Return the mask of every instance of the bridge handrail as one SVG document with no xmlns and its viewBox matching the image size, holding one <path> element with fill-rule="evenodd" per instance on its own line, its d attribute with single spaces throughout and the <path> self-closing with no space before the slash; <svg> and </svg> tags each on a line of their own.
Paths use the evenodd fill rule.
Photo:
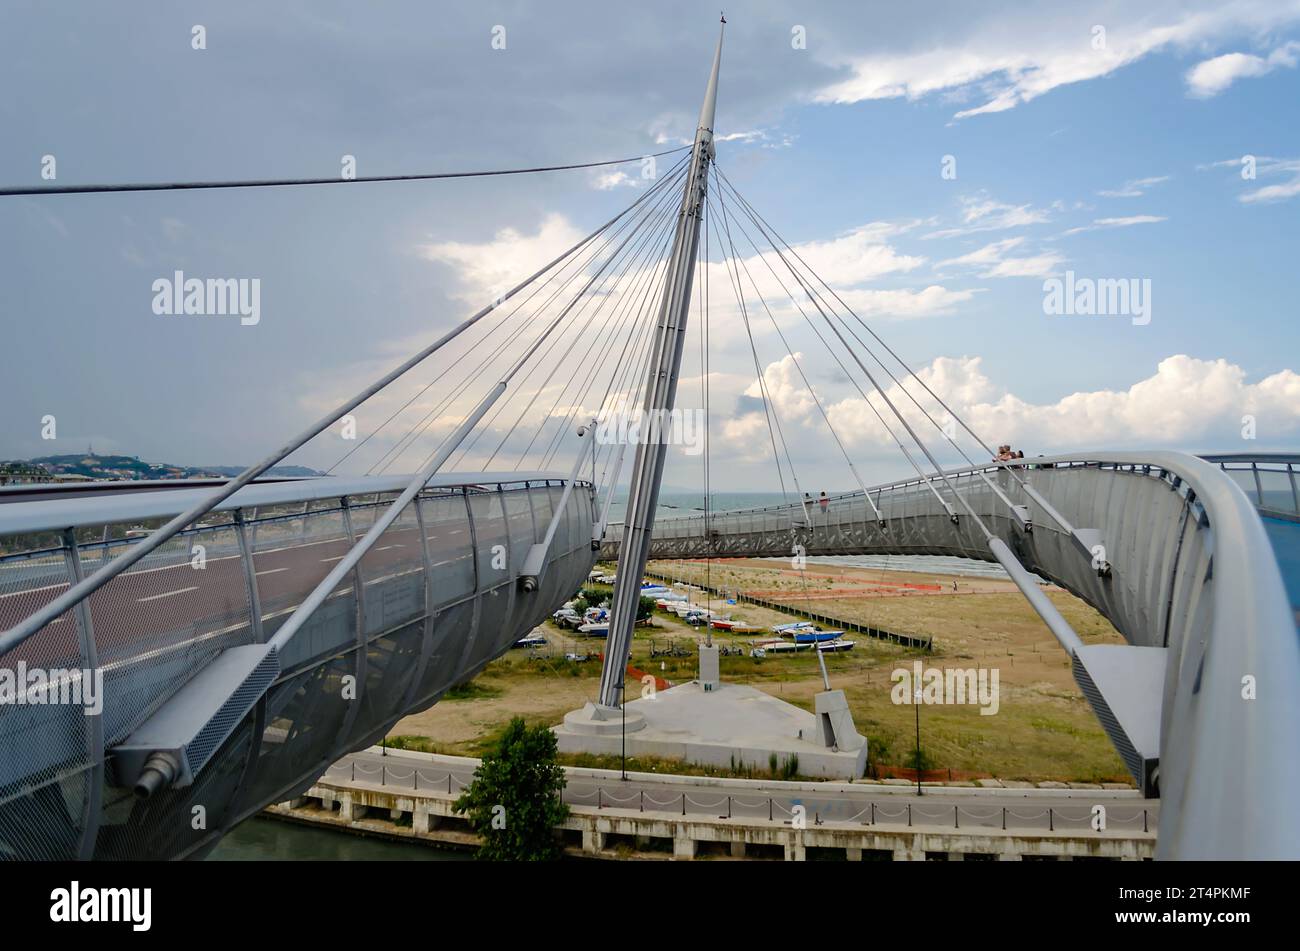
<svg viewBox="0 0 1300 951">
<path fill-rule="evenodd" d="M 942 474 L 951 478 L 974 477 L 982 473 L 996 472 L 1005 469 L 1030 470 L 1048 468 L 1096 467 L 1101 468 L 1128 467 L 1169 469 L 1159 461 L 1163 456 L 1166 462 L 1196 458 L 1219 465 L 1225 463 L 1273 463 L 1300 467 L 1300 454 L 1284 453 L 1230 454 L 1212 454 L 1196 456 L 1175 452 L 1155 452 L 1149 453 L 1120 451 L 1114 452 L 1042 456 L 1007 462 L 992 461 L 979 465 L 943 469 Z M 802 499 L 791 502 L 760 506 L 711 511 L 707 517 L 711 520 L 726 516 L 782 512 L 803 508 Z M 866 491 L 870 494 L 926 485 L 929 480 L 916 477 L 912 477 L 867 486 Z M 658 519 L 655 524 L 706 519 L 704 512 Z M 828 501 L 855 499 L 863 494 L 859 489 L 827 495 Z M 623 523 L 612 522 L 611 527 Z"/>
<path fill-rule="evenodd" d="M 102 486 L 122 486 L 121 495 L 105 494 L 76 498 L 16 501 L 0 505 L 0 536 L 31 534 L 92 526 L 142 521 L 176 515 L 205 494 L 205 490 L 179 488 L 142 493 L 127 490 L 136 482 L 106 483 Z M 244 487 L 214 507 L 211 511 L 225 511 L 399 491 L 410 482 L 410 474 L 348 478 L 320 477 L 287 482 L 255 483 Z M 561 473 L 500 471 L 477 473 L 439 473 L 425 482 L 426 489 L 478 486 L 490 487 L 532 484 L 566 484 L 570 476 Z M 575 485 L 588 485 L 580 479 Z"/>
</svg>

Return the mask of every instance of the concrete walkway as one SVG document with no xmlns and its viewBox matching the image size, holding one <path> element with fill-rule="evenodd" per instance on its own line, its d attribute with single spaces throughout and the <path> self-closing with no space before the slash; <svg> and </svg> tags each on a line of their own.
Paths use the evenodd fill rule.
<svg viewBox="0 0 1300 951">
<path fill-rule="evenodd" d="M 759 855 L 801 860 L 810 848 L 840 850 L 849 860 L 869 855 L 896 859 L 1055 858 L 1145 859 L 1154 855 L 1158 802 L 1141 799 L 1134 790 L 927 787 L 919 798 L 914 789 L 866 783 L 795 783 L 629 773 L 626 782 L 613 771 L 569 768 L 564 798 L 573 813 L 564 828 L 572 836 L 571 851 L 598 856 L 666 856 L 668 839 L 674 858 L 692 858 L 701 853 L 739 858 Z M 450 807 L 471 778 L 478 760 L 372 748 L 342 759 L 301 800 L 272 807 L 273 814 L 370 833 L 456 845 L 472 844 L 473 835 Z M 1104 829 L 1094 829 L 1098 816 L 1104 816 Z"/>
</svg>

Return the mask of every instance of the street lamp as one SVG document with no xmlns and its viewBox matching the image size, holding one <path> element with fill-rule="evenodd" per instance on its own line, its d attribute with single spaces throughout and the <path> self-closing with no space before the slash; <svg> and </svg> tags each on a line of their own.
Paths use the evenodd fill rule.
<svg viewBox="0 0 1300 951">
<path fill-rule="evenodd" d="M 915 758 L 917 789 L 917 795 L 921 796 L 923 793 L 921 782 L 921 766 L 922 766 L 921 755 L 919 717 L 920 706 L 922 701 L 922 692 L 919 686 L 915 690 L 914 695 L 914 699 L 916 730 L 916 753 Z"/>
<path fill-rule="evenodd" d="M 621 719 L 621 781 L 627 781 L 626 770 L 626 720 L 625 707 L 626 703 L 625 690 L 625 674 L 621 676 L 617 687 L 619 692 Z"/>
</svg>

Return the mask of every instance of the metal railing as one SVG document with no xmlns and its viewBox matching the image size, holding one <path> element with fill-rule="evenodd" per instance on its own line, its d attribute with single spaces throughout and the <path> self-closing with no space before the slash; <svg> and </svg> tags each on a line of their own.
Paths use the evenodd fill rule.
<svg viewBox="0 0 1300 951">
<path fill-rule="evenodd" d="M 801 798 L 730 794 L 699 798 L 685 791 L 672 795 L 663 791 L 629 790 L 625 784 L 609 784 L 571 780 L 562 793 L 562 801 L 570 805 L 674 815 L 770 822 L 787 825 L 794 821 L 797 806 L 804 805 L 803 818 L 811 825 L 833 823 L 900 828 L 926 827 L 998 829 L 1011 832 L 1076 832 L 1100 835 L 1119 832 L 1150 833 L 1155 824 L 1148 808 L 1106 806 L 1105 830 L 1095 830 L 1094 804 L 1039 808 L 1008 806 L 971 807 L 958 804 L 900 802 L 860 798 L 802 804 Z M 437 795 L 458 795 L 473 783 L 473 773 L 424 769 L 414 765 L 366 764 L 350 760 L 335 764 L 321 777 L 323 782 L 340 782 Z"/>
<path fill-rule="evenodd" d="M 1217 465 L 1230 476 L 1263 513 L 1275 517 L 1300 519 L 1300 454 L 1280 453 L 1263 454 L 1218 454 L 1203 456 L 1206 460 Z"/>
</svg>

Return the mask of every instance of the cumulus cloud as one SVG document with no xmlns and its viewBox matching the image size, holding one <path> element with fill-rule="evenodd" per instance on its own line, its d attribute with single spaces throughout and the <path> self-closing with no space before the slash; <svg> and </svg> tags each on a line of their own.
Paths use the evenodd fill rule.
<svg viewBox="0 0 1300 951">
<path fill-rule="evenodd" d="M 1186 79 L 1189 95 L 1195 98 L 1210 98 L 1222 92 L 1239 79 L 1263 76 L 1280 67 L 1294 68 L 1300 60 L 1300 42 L 1289 42 L 1271 51 L 1266 57 L 1245 53 L 1233 52 L 1202 61 L 1186 73 Z"/>
<path fill-rule="evenodd" d="M 1260 433 L 1278 440 L 1293 439 L 1300 430 L 1300 375 L 1288 368 L 1251 383 L 1244 369 L 1223 359 L 1204 360 L 1181 354 L 1162 359 L 1152 374 L 1125 389 L 1080 391 L 1046 403 L 1033 403 L 994 383 L 983 371 L 979 357 L 941 358 L 919 371 L 919 376 L 991 445 L 1010 441 L 1028 454 L 1081 449 L 1167 446 L 1195 449 L 1239 442 L 1243 415 L 1255 416 Z M 835 402 L 827 411 L 838 431 L 859 446 L 882 448 L 892 443 L 860 395 Z M 899 408 L 911 404 L 897 386 L 888 391 Z M 924 420 L 914 408 L 909 414 L 918 425 Z M 883 413 L 884 403 L 873 393 L 873 401 Z M 919 387 L 911 389 L 927 403 Z M 938 410 L 932 400 L 928 408 Z"/>
<path fill-rule="evenodd" d="M 1254 416 L 1261 446 L 1287 445 L 1300 435 L 1300 374 L 1288 368 L 1253 380 L 1243 368 L 1224 359 L 1201 359 L 1180 353 L 1161 360 L 1147 376 L 1121 388 L 1083 390 L 1036 402 L 1016 393 L 1014 383 L 991 379 L 978 356 L 941 357 L 918 369 L 918 378 L 991 446 L 1009 442 L 1028 456 L 1098 449 L 1168 448 L 1197 452 L 1241 446 L 1242 416 Z M 844 454 L 865 472 L 901 474 L 909 469 L 894 438 L 901 438 L 918 461 L 926 463 L 881 395 L 860 378 L 861 389 L 842 379 L 831 379 L 798 354 L 844 451 L 830 437 L 826 422 L 788 354 L 762 368 L 767 393 L 781 427 L 777 445 L 785 466 L 783 436 L 798 477 L 825 485 L 846 485 L 851 477 Z M 752 378 L 727 377 L 714 380 L 715 407 L 723 405 L 722 390 L 735 395 L 734 412 L 713 424 L 713 455 L 727 460 L 730 477 L 768 488 L 775 486 L 772 438 L 759 387 Z M 948 413 L 917 381 L 904 377 L 901 384 L 881 375 L 886 396 L 945 466 L 963 461 L 935 428 L 948 422 Z M 983 449 L 959 427 L 957 442 L 971 459 L 982 462 Z"/>
<path fill-rule="evenodd" d="M 803 359 L 803 353 L 786 354 L 779 360 L 769 364 L 763 371 L 763 389 L 756 380 L 745 389 L 744 396 L 763 399 L 765 388 L 767 397 L 782 418 L 803 418 L 813 412 L 816 404 L 812 395 L 800 374 L 801 367 L 795 363 Z"/>
<path fill-rule="evenodd" d="M 915 270 L 925 263 L 925 257 L 900 254 L 887 240 L 910 227 L 887 222 L 872 222 L 828 240 L 814 240 L 795 246 L 800 256 L 819 276 L 832 286 L 852 286 L 890 274 Z"/>
<path fill-rule="evenodd" d="M 534 234 L 526 234 L 514 228 L 506 228 L 497 232 L 490 241 L 480 242 L 447 241 L 422 245 L 418 251 L 426 259 L 456 268 L 461 285 L 458 296 L 474 302 L 486 303 L 543 266 L 580 240 L 584 236 L 564 215 L 554 213 L 546 216 Z"/>
<path fill-rule="evenodd" d="M 804 272 L 799 258 L 830 286 L 847 306 L 860 315 L 893 320 L 901 320 L 952 314 L 984 289 L 980 288 L 954 289 L 935 282 L 921 287 L 876 288 L 865 286 L 879 279 L 906 275 L 928 263 L 927 257 L 902 253 L 889 240 L 920 225 L 918 221 L 868 223 L 830 239 L 804 241 L 793 246 L 794 254 L 785 251 L 785 258 Z M 732 225 L 737 257 L 726 263 L 710 262 L 707 279 L 714 315 L 724 319 L 713 324 L 720 330 L 717 339 L 724 342 L 742 323 L 732 284 L 738 274 L 749 314 L 758 331 L 766 334 L 767 310 L 784 319 L 798 322 L 800 310 L 816 319 L 818 313 L 779 255 L 769 249 L 760 254 L 749 243 L 742 248 Z M 832 297 L 819 283 L 813 282 L 818 293 Z M 732 323 L 731 331 L 720 324 Z"/>
</svg>

